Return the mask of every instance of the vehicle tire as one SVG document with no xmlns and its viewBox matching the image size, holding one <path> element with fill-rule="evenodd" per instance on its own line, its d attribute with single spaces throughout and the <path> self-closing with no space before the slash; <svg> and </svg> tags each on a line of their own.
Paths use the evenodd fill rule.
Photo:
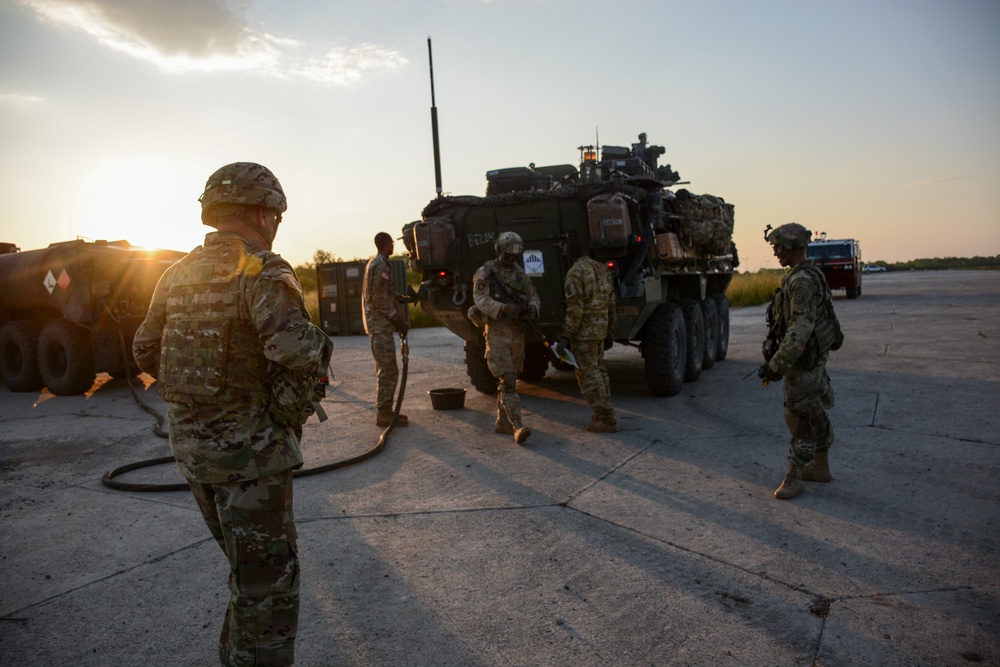
<svg viewBox="0 0 1000 667">
<path fill-rule="evenodd" d="M 671 302 L 658 305 L 647 322 L 643 331 L 640 349 L 645 362 L 645 372 L 650 392 L 657 396 L 673 396 L 679 393 L 683 384 L 687 353 L 686 329 L 683 314 L 678 306 Z"/>
<path fill-rule="evenodd" d="M 717 359 L 719 328 L 719 315 L 715 300 L 711 296 L 701 301 L 700 306 L 702 316 L 704 320 L 705 342 L 705 347 L 703 361 L 703 369 L 710 369 L 714 367 Z"/>
<path fill-rule="evenodd" d="M 684 376 L 684 382 L 693 382 L 699 379 L 703 366 L 703 362 L 706 355 L 706 334 L 705 323 L 701 307 L 697 301 L 685 300 L 679 304 L 683 315 L 686 331 L 686 339 L 687 343 Z"/>
<path fill-rule="evenodd" d="M 525 356 L 523 369 L 518 375 L 519 380 L 532 381 L 541 380 L 545 375 L 549 366 L 549 354 L 548 350 L 543 343 L 527 343 L 525 347 Z"/>
<path fill-rule="evenodd" d="M 725 359 L 728 353 L 730 330 L 729 303 L 724 294 L 716 294 L 712 296 L 715 301 L 718 314 L 718 320 L 719 326 L 718 330 L 717 343 L 716 361 L 721 361 Z"/>
<path fill-rule="evenodd" d="M 479 392 L 489 395 L 495 395 L 497 391 L 497 380 L 490 371 L 485 359 L 485 342 L 480 338 L 476 341 L 466 341 L 464 347 L 465 361 L 468 375 L 473 385 Z"/>
<path fill-rule="evenodd" d="M 90 345 L 90 335 L 88 330 L 67 320 L 53 320 L 46 324 L 39 337 L 38 348 L 38 361 L 42 379 L 50 392 L 56 395 L 78 395 L 88 390 L 94 383 L 93 357 Z"/>
<path fill-rule="evenodd" d="M 11 391 L 20 392 L 39 391 L 44 385 L 39 371 L 38 360 L 38 336 L 42 323 L 24 320 L 15 320 L 7 323 L 0 327 L 0 378 Z"/>
<path fill-rule="evenodd" d="M 858 297 L 861 291 L 857 288 L 853 288 L 849 287 L 846 290 L 846 295 L 848 299 L 853 299 Z"/>
</svg>

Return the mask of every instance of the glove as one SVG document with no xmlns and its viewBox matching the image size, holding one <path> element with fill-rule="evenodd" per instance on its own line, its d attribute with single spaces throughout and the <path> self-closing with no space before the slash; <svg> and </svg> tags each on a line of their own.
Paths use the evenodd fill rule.
<svg viewBox="0 0 1000 667">
<path fill-rule="evenodd" d="M 768 363 L 764 363 L 757 369 L 757 374 L 760 379 L 766 383 L 771 382 L 777 382 L 782 380 L 783 376 L 771 369 Z"/>
<path fill-rule="evenodd" d="M 564 337 L 560 337 L 556 342 L 556 346 L 561 350 L 566 350 L 570 348 L 570 341 Z"/>
<path fill-rule="evenodd" d="M 606 351 L 612 348 L 612 347 L 614 343 L 614 339 L 609 335 L 604 340 L 604 350 Z"/>
<path fill-rule="evenodd" d="M 537 321 L 539 318 L 539 314 L 536 308 L 533 304 L 527 304 L 522 307 L 520 315 L 522 319 L 529 321 Z"/>
</svg>

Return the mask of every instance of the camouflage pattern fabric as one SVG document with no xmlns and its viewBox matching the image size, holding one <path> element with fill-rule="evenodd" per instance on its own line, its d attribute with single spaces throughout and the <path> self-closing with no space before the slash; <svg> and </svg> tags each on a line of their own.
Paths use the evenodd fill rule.
<svg viewBox="0 0 1000 667">
<path fill-rule="evenodd" d="M 393 412 L 393 402 L 399 375 L 395 347 L 395 339 L 391 332 L 369 334 L 372 352 L 375 363 L 376 371 L 377 394 L 376 403 L 378 412 L 385 414 Z"/>
<path fill-rule="evenodd" d="M 393 319 L 403 318 L 403 311 L 394 287 L 392 269 L 388 260 L 382 254 L 377 254 L 368 261 L 365 269 L 363 287 L 363 321 L 366 334 L 389 333 L 396 331 L 396 327 L 393 323 Z"/>
<path fill-rule="evenodd" d="M 616 307 L 612 278 L 603 264 L 589 257 L 580 257 L 567 272 L 564 284 L 566 303 L 565 321 L 562 332 L 562 336 L 574 342 L 581 340 L 598 340 L 603 341 L 616 324 Z"/>
<path fill-rule="evenodd" d="M 783 392 L 785 417 L 791 436 L 788 461 L 802 467 L 811 461 L 816 450 L 828 450 L 834 442 L 833 430 L 825 410 L 834 407 L 835 398 L 826 370 L 828 351 L 818 355 L 812 365 L 805 363 L 806 357 L 803 353 L 813 333 L 817 320 L 826 310 L 819 308 L 830 292 L 822 275 L 807 259 L 785 274 L 776 303 L 781 304 L 774 314 L 785 333 L 776 352 L 768 363 L 772 370 L 784 376 Z"/>
<path fill-rule="evenodd" d="M 229 484 L 208 484 L 190 481 L 189 485 L 206 522 L 230 563 L 229 586 L 231 593 L 219 642 L 220 664 L 234 667 L 293 664 L 299 609 L 299 565 L 297 555 L 297 537 L 293 514 L 292 473 L 286 471 L 273 476 Z"/>
<path fill-rule="evenodd" d="M 208 233 L 204 244 L 167 270 L 159 281 L 145 319 L 135 335 L 133 352 L 139 368 L 157 378 L 159 392 L 168 403 L 168 419 L 171 448 L 183 474 L 191 480 L 207 483 L 233 482 L 268 476 L 303 465 L 297 426 L 281 423 L 270 411 L 273 387 L 270 376 L 281 370 L 316 378 L 326 374 L 333 343 L 321 329 L 310 323 L 300 288 L 290 265 L 276 254 L 256 247 L 233 232 Z M 315 382 L 301 382 L 301 387 L 315 387 Z"/>
<path fill-rule="evenodd" d="M 292 468 L 301 467 L 301 420 L 276 418 L 271 409 L 276 397 L 282 401 L 282 411 L 297 403 L 296 388 L 313 393 L 317 378 L 326 373 L 333 342 L 309 320 L 299 285 L 290 264 L 232 232 L 208 233 L 204 243 L 166 271 L 158 283 L 146 317 L 134 338 L 133 353 L 140 368 L 158 379 L 159 392 L 168 403 L 168 423 L 171 448 L 212 533 L 229 560 L 231 597 L 220 639 L 220 660 L 223 665 L 292 665 L 298 614 L 299 571 L 292 503 Z"/>
<path fill-rule="evenodd" d="M 616 423 L 611 397 L 609 377 L 604 362 L 604 345 L 603 340 L 573 340 L 572 349 L 578 365 L 575 375 L 579 385 L 581 393 L 588 403 L 593 413 L 593 421 L 602 421 L 606 423 Z"/>
<path fill-rule="evenodd" d="M 582 394 L 592 409 L 594 421 L 615 422 L 611 397 L 609 377 L 604 362 L 604 340 L 614 328 L 616 321 L 616 306 L 613 283 L 609 273 L 603 264 L 588 257 L 580 257 L 567 272 L 564 287 L 566 299 L 566 313 L 562 336 L 570 341 L 578 364 L 575 374 Z"/>
<path fill-rule="evenodd" d="M 485 332 L 486 349 L 485 356 L 490 371 L 498 380 L 498 394 L 497 399 L 498 421 L 507 421 L 516 428 L 522 425 L 520 398 L 516 391 L 516 375 L 523 370 L 525 345 L 524 336 L 524 323 L 518 320 L 507 320 L 500 315 L 505 302 L 519 307 L 528 304 L 540 312 L 540 300 L 530 280 L 518 264 L 506 269 L 500 267 L 494 260 L 490 260 L 476 271 L 473 282 L 474 303 L 486 319 Z M 510 295 L 502 294 L 502 290 L 493 281 L 506 288 Z M 511 295 L 520 302 L 510 300 Z"/>
</svg>

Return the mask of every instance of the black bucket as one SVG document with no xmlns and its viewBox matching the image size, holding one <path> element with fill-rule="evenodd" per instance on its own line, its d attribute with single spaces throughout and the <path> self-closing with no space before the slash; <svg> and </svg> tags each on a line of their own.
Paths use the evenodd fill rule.
<svg viewBox="0 0 1000 667">
<path fill-rule="evenodd" d="M 441 388 L 427 391 L 431 400 L 432 408 L 436 410 L 451 410 L 464 408 L 466 389 L 462 388 Z"/>
</svg>

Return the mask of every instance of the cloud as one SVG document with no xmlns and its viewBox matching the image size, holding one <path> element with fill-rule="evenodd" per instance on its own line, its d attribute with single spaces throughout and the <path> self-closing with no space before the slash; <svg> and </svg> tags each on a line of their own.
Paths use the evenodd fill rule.
<svg viewBox="0 0 1000 667">
<path fill-rule="evenodd" d="M 34 95 L 18 93 L 0 93 L 0 103 L 22 104 L 23 105 L 42 102 L 43 98 Z"/>
<path fill-rule="evenodd" d="M 398 68 L 408 63 L 398 52 L 378 45 L 364 44 L 349 48 L 336 48 L 321 56 L 310 55 L 305 45 L 295 39 L 254 31 L 242 15 L 250 0 L 172 0 L 168 3 L 161 0 L 15 0 L 33 11 L 39 19 L 61 27 L 86 33 L 105 46 L 148 62 L 167 72 L 244 70 L 284 78 L 298 78 L 325 83 L 345 84 L 355 81 L 370 70 Z"/>
</svg>

